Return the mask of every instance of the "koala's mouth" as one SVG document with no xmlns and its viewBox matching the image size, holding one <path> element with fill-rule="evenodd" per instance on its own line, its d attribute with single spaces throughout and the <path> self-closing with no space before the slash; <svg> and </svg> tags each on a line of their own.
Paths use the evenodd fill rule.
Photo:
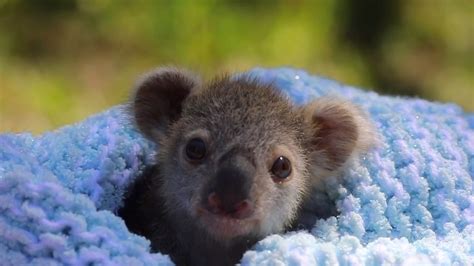
<svg viewBox="0 0 474 266">
<path fill-rule="evenodd" d="M 252 233 L 258 221 L 253 214 L 245 218 L 237 218 L 232 214 L 217 212 L 219 213 L 214 213 L 204 208 L 199 207 L 197 211 L 199 219 L 200 219 L 202 224 L 206 231 L 220 239 L 229 239 L 233 238 L 247 235 Z"/>
</svg>

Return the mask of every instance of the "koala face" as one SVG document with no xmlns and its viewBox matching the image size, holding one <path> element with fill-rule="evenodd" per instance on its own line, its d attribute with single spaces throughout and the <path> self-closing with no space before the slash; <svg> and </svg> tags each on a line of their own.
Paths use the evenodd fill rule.
<svg viewBox="0 0 474 266">
<path fill-rule="evenodd" d="M 353 155 L 366 150 L 375 142 L 374 130 L 362 112 L 355 106 L 345 101 L 327 98 L 318 99 L 305 106 L 295 107 L 271 84 L 265 84 L 244 75 L 231 78 L 225 76 L 203 85 L 193 75 L 181 70 L 163 68 L 146 75 L 138 84 L 131 106 L 134 119 L 139 130 L 149 139 L 160 144 L 157 160 L 160 171 L 160 185 L 153 191 L 163 198 L 167 213 L 175 220 L 184 220 L 189 224 L 197 226 L 216 240 L 227 242 L 234 239 L 259 238 L 272 233 L 278 233 L 293 220 L 306 193 L 314 186 L 321 186 L 320 180 L 333 174 Z"/>
<path fill-rule="evenodd" d="M 178 208 L 196 222 L 211 235 L 219 239 L 230 239 L 241 236 L 263 236 L 273 232 L 280 232 L 294 217 L 306 187 L 306 152 L 303 148 L 303 120 L 299 112 L 283 97 L 274 88 L 260 85 L 256 82 L 246 79 L 233 80 L 226 78 L 213 83 L 189 96 L 184 102 L 181 117 L 172 124 L 168 133 L 164 135 L 158 159 L 164 178 L 160 193 L 164 196 L 170 209 Z"/>
</svg>

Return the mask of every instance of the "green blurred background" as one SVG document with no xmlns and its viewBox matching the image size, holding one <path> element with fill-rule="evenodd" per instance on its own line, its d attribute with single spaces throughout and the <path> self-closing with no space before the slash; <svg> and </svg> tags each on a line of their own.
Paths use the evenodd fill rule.
<svg viewBox="0 0 474 266">
<path fill-rule="evenodd" d="M 473 18 L 474 0 L 421 0 L 353 1 L 349 0 L 293 1 L 206 1 L 44 0 L 0 0 L 0 131 L 31 131 L 37 133 L 80 120 L 94 113 L 126 100 L 136 76 L 156 66 L 174 64 L 195 70 L 207 77 L 222 71 L 242 71 L 257 66 L 271 67 L 292 66 L 358 86 L 375 89 L 383 93 L 416 96 L 433 100 L 455 102 L 469 111 L 474 111 L 474 31 Z"/>
</svg>

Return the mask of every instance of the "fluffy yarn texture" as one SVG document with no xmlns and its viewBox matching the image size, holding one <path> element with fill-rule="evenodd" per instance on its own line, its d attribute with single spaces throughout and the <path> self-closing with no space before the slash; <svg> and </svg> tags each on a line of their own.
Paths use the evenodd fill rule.
<svg viewBox="0 0 474 266">
<path fill-rule="evenodd" d="M 323 95 L 333 95 L 345 98 L 362 106 L 370 115 L 380 134 L 381 146 L 351 163 L 341 182 L 327 184 L 328 194 L 335 200 L 339 215 L 325 220 L 319 220 L 311 231 L 302 231 L 270 236 L 261 241 L 244 255 L 241 265 L 324 265 L 435 264 L 474 265 L 474 114 L 467 114 L 457 105 L 434 103 L 419 99 L 382 96 L 292 69 L 255 69 L 250 72 L 264 81 L 273 82 L 299 105 Z M 37 136 L 26 134 L 0 134 L 0 261 L 2 265 L 59 265 L 63 264 L 144 265 L 168 265 L 172 263 L 166 255 L 149 253 L 149 241 L 129 232 L 121 219 L 114 214 L 121 205 L 125 189 L 144 168 L 151 163 L 156 147 L 142 138 L 130 123 L 123 106 L 117 106 L 79 123 Z"/>
</svg>

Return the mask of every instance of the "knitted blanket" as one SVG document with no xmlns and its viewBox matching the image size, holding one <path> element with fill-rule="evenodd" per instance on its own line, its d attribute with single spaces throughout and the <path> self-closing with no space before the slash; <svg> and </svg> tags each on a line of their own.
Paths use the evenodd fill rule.
<svg viewBox="0 0 474 266">
<path fill-rule="evenodd" d="M 264 81 L 273 82 L 300 105 L 323 95 L 336 95 L 357 103 L 367 111 L 376 126 L 381 138 L 380 146 L 351 163 L 344 173 L 341 182 L 327 184 L 327 192 L 333 199 L 339 212 L 338 216 L 318 220 L 311 231 L 301 231 L 268 236 L 244 254 L 241 265 L 322 265 L 435 264 L 474 265 L 474 114 L 465 112 L 457 105 L 434 103 L 419 99 L 382 96 L 293 69 L 282 68 L 278 69 L 253 69 L 252 73 Z M 83 265 L 87 264 L 114 265 L 172 265 L 167 255 L 149 252 L 149 242 L 144 238 L 130 233 L 123 222 L 115 213 L 121 205 L 126 188 L 153 160 L 153 154 L 157 147 L 145 140 L 132 126 L 123 106 L 117 106 L 76 124 L 37 136 L 29 134 L 0 134 L 0 265 Z"/>
</svg>

